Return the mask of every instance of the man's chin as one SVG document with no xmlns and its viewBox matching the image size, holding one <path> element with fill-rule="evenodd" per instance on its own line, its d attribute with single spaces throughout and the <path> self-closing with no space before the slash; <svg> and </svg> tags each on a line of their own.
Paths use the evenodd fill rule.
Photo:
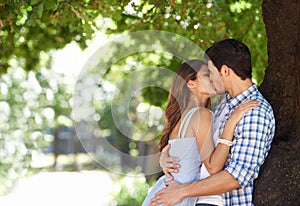
<svg viewBox="0 0 300 206">
<path fill-rule="evenodd" d="M 219 95 L 222 95 L 226 92 L 224 91 L 214 91 L 216 92 L 212 92 L 210 95 L 211 98 L 215 97 Z"/>
<path fill-rule="evenodd" d="M 223 89 L 217 89 L 215 90 L 217 94 L 218 95 L 226 93 L 225 92 L 225 90 Z"/>
<path fill-rule="evenodd" d="M 219 91 L 216 89 L 214 89 L 214 90 L 210 92 L 210 96 L 213 97 L 224 93 L 224 91 Z"/>
<path fill-rule="evenodd" d="M 212 98 L 218 95 L 217 93 L 211 93 L 209 94 L 211 98 Z"/>
</svg>

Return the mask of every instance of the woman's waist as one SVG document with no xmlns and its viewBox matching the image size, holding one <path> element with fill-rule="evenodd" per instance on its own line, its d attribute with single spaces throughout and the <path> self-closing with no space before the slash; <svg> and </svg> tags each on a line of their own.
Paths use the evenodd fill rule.
<svg viewBox="0 0 300 206">
<path fill-rule="evenodd" d="M 180 165 L 179 169 L 178 167 L 178 172 L 181 173 L 200 173 L 202 165 L 202 162 L 198 160 L 192 159 L 185 159 L 184 161 L 180 161 L 176 163 Z"/>
<path fill-rule="evenodd" d="M 200 178 L 200 173 L 196 172 L 198 173 L 171 173 L 174 178 L 174 180 L 180 183 L 186 183 L 191 182 L 197 180 L 201 179 Z"/>
</svg>

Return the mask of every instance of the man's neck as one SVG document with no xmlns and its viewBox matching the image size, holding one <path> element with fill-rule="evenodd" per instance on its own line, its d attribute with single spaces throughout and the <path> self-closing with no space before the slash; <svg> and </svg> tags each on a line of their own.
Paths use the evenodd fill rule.
<svg viewBox="0 0 300 206">
<path fill-rule="evenodd" d="M 248 79 L 244 80 L 239 80 L 235 82 L 234 81 L 231 87 L 228 92 L 229 92 L 229 94 L 231 98 L 235 97 L 243 92 L 253 85 L 253 83 L 251 79 Z"/>
</svg>

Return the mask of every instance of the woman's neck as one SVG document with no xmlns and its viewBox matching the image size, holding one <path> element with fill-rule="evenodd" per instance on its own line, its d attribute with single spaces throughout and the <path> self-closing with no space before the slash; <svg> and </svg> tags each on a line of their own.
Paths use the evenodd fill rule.
<svg viewBox="0 0 300 206">
<path fill-rule="evenodd" d="M 197 98 L 195 97 L 190 99 L 189 103 L 187 107 L 189 108 L 198 107 L 206 107 L 208 102 L 208 99 L 210 98 L 202 96 Z"/>
</svg>

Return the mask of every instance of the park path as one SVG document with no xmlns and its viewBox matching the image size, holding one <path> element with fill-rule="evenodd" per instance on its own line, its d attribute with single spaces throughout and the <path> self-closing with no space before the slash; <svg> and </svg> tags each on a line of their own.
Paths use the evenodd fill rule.
<svg viewBox="0 0 300 206">
<path fill-rule="evenodd" d="M 25 179 L 21 179 L 9 195 L 0 198 L 0 206 L 28 206 L 26 205 L 35 206 L 77 206 L 109 206 L 110 204 L 109 194 L 113 188 L 113 183 L 108 174 L 104 172 L 84 171 L 80 172 L 42 172 Z"/>
</svg>

